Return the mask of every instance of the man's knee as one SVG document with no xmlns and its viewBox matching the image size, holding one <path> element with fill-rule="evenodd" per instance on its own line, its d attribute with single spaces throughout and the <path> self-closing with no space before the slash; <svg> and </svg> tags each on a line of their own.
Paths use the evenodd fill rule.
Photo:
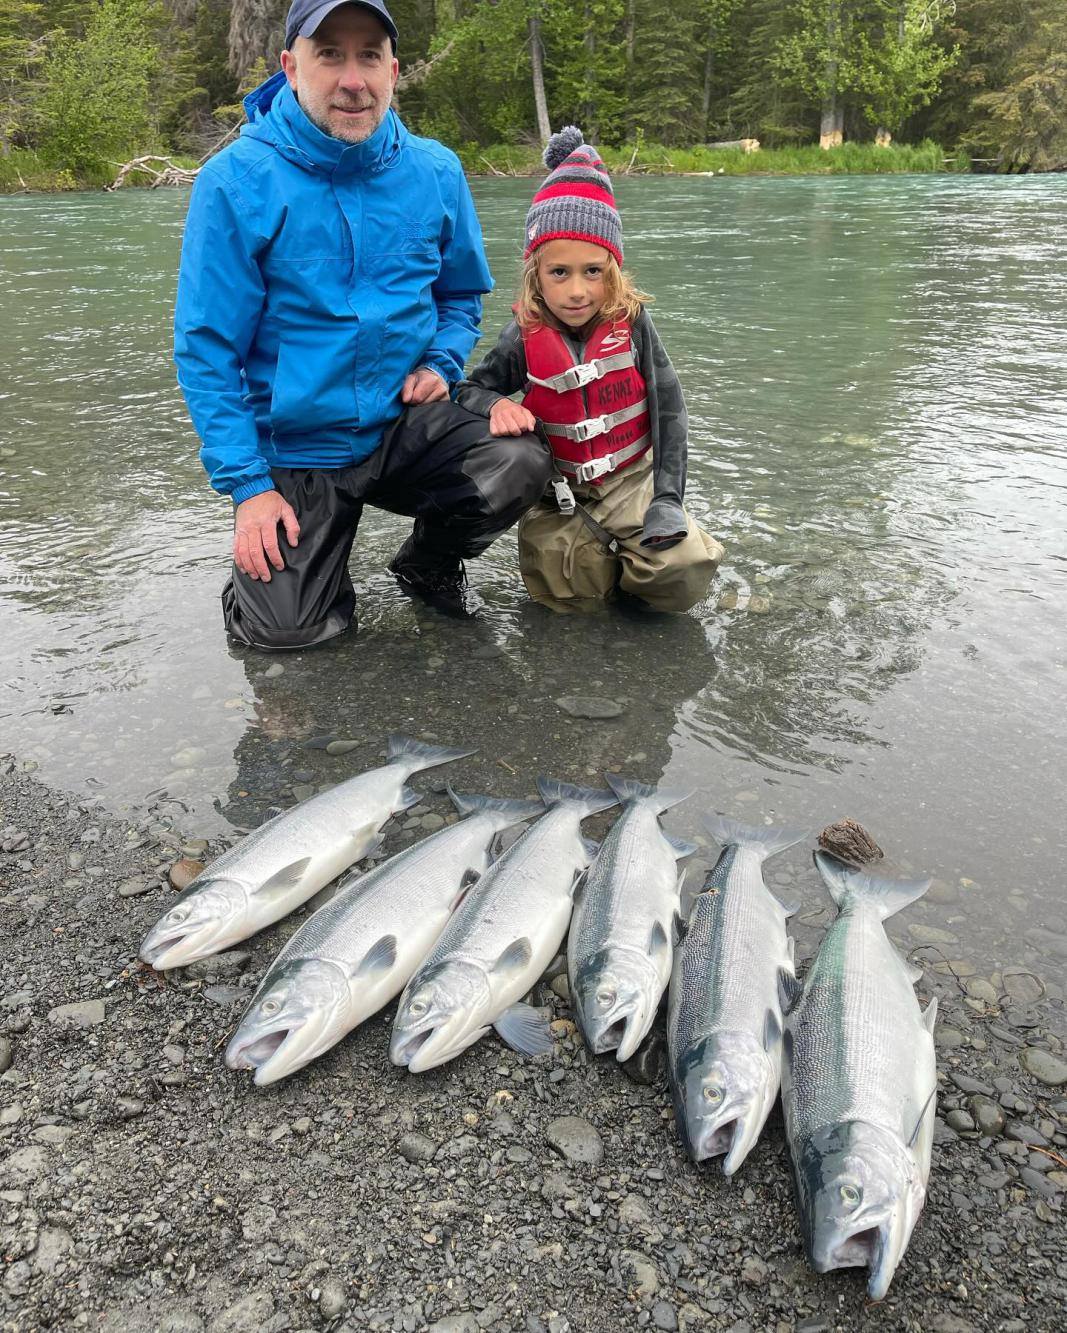
<svg viewBox="0 0 1067 1333">
<path fill-rule="evenodd" d="M 288 599 L 283 597 L 271 598 L 268 584 L 257 589 L 255 596 L 241 595 L 232 578 L 224 587 L 221 598 L 225 629 L 231 638 L 243 645 L 263 651 L 295 651 L 326 643 L 344 633 L 355 624 L 355 609 L 354 596 L 342 599 L 329 609 L 326 615 L 316 619 L 301 618 L 299 608 Z"/>
<path fill-rule="evenodd" d="M 496 513 L 521 513 L 537 502 L 545 492 L 552 474 L 552 457 L 547 445 L 534 433 L 517 436 L 489 437 L 477 450 L 476 479 L 479 488 Z"/>
</svg>

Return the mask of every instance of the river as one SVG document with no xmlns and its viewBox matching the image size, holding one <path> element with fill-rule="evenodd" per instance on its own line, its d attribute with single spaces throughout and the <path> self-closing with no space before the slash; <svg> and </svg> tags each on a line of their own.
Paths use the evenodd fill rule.
<svg viewBox="0 0 1067 1333">
<path fill-rule="evenodd" d="M 475 625 L 458 625 L 408 603 L 384 569 L 406 526 L 391 515 L 367 511 L 352 563 L 362 618 L 361 631 L 328 649 L 275 659 L 228 648 L 217 603 L 227 566 L 229 507 L 207 489 L 170 361 L 170 318 L 186 193 L 158 191 L 0 199 L 0 745 L 48 781 L 120 810 L 211 838 L 376 761 L 391 730 L 480 746 L 451 776 L 460 788 L 526 793 L 537 773 L 596 782 L 607 768 L 694 792 L 666 818 L 675 833 L 700 836 L 703 810 L 819 828 L 845 815 L 867 826 L 899 870 L 936 876 L 936 893 L 906 914 L 949 956 L 1031 968 L 1063 999 L 1026 930 L 1065 932 L 1064 886 L 1067 423 L 1067 178 L 902 178 L 634 178 L 617 182 L 629 267 L 656 299 L 654 317 L 687 391 L 691 417 L 689 508 L 728 549 L 713 596 L 688 617 L 558 616 L 527 603 L 510 535 L 470 570 L 487 609 Z M 492 179 L 473 183 L 499 288 L 485 306 L 487 339 L 506 321 L 530 182 Z M 799 889 L 802 936 L 828 919 L 827 899 L 802 847 L 769 864 L 771 882 Z M 556 700 L 578 694 L 614 700 L 623 713 L 601 722 L 568 716 Z M 344 757 L 322 749 L 329 738 L 360 742 Z"/>
</svg>

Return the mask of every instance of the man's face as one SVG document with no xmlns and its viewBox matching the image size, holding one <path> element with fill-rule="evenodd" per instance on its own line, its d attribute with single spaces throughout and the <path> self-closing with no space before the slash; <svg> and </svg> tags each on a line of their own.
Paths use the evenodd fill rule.
<svg viewBox="0 0 1067 1333">
<path fill-rule="evenodd" d="M 387 31 L 374 15 L 358 4 L 345 4 L 333 11 L 310 38 L 296 37 L 291 50 L 282 52 L 281 64 L 290 85 L 309 119 L 325 133 L 347 143 L 362 143 L 380 126 L 389 108 L 398 70 Z"/>
</svg>

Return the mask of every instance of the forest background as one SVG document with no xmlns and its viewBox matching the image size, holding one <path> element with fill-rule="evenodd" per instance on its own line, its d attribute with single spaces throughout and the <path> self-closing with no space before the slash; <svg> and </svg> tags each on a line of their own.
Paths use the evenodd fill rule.
<svg viewBox="0 0 1067 1333">
<path fill-rule="evenodd" d="M 390 0 L 401 37 L 398 107 L 410 128 L 448 143 L 471 171 L 535 171 L 548 128 L 577 122 L 616 170 L 873 170 L 956 169 L 1051 170 L 1067 168 L 1067 4 L 1062 0 Z M 240 96 L 276 69 L 288 0 L 0 0 L 0 189 L 74 188 L 113 180 L 117 165 L 145 153 L 173 155 L 192 167 L 223 143 L 241 122 Z M 707 149 L 709 143 L 758 139 L 761 152 Z"/>
</svg>

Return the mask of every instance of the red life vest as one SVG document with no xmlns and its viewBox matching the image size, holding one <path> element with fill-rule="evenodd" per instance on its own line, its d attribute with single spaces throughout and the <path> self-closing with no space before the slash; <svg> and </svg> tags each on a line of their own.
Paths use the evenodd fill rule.
<svg viewBox="0 0 1067 1333">
<path fill-rule="evenodd" d="M 600 485 L 605 477 L 636 462 L 652 446 L 645 382 L 635 364 L 630 323 L 621 320 L 599 325 L 585 344 L 585 361 L 577 363 L 569 344 L 557 330 L 543 325 L 522 334 L 529 381 L 522 404 L 541 421 L 559 469 L 567 480 Z"/>
</svg>

